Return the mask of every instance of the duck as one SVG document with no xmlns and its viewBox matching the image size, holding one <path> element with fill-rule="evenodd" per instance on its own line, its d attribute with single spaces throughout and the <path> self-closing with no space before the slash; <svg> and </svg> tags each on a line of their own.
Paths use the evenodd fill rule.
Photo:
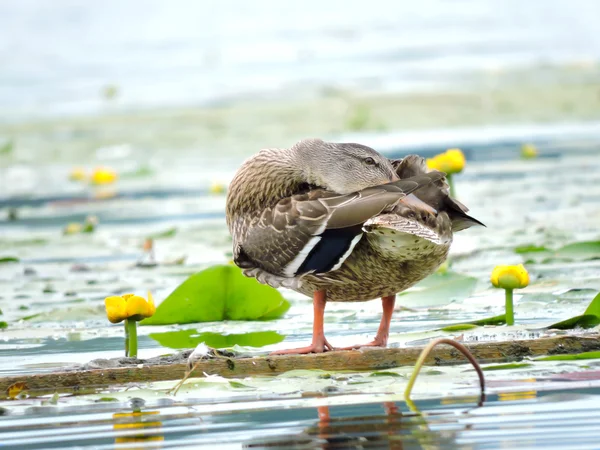
<svg viewBox="0 0 600 450">
<path fill-rule="evenodd" d="M 288 148 L 264 148 L 241 164 L 229 185 L 226 200 L 226 223 L 232 238 L 233 261 L 245 275 L 275 288 L 285 287 L 313 298 L 313 331 L 311 344 L 304 347 L 281 350 L 272 354 L 309 354 L 335 350 L 324 335 L 324 313 L 327 302 L 361 302 L 382 298 L 382 316 L 374 341 L 340 348 L 386 347 L 397 293 L 402 292 L 436 271 L 447 258 L 454 233 L 483 223 L 468 215 L 468 208 L 450 196 L 445 173 L 428 169 L 424 157 L 409 155 L 401 159 L 389 159 L 372 148 L 361 144 L 328 142 L 318 139 L 304 139 Z"/>
</svg>

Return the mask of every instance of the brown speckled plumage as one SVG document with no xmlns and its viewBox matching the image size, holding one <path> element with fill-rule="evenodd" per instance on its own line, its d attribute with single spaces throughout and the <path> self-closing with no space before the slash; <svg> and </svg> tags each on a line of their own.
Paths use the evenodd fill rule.
<svg viewBox="0 0 600 450">
<path fill-rule="evenodd" d="M 330 301 L 364 301 L 401 292 L 434 272 L 447 256 L 454 232 L 480 222 L 466 215 L 467 208 L 450 198 L 443 174 L 427 171 L 423 158 L 412 155 L 398 161 L 389 161 L 372 149 L 356 144 L 332 144 L 317 140 L 302 141 L 290 149 L 261 151 L 242 165 L 230 186 L 227 199 L 227 223 L 233 238 L 234 261 L 250 276 L 275 287 L 286 286 L 310 296 L 316 291 L 325 290 Z M 328 233 L 335 234 L 338 230 L 348 230 L 349 236 L 357 239 L 335 266 L 336 259 L 332 259 L 333 270 L 304 270 L 307 260 Z"/>
</svg>

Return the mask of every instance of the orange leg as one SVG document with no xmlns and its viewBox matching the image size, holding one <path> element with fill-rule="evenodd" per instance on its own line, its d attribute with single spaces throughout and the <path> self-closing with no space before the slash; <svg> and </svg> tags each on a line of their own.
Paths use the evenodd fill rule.
<svg viewBox="0 0 600 450">
<path fill-rule="evenodd" d="M 394 309 L 395 303 L 395 294 L 390 296 L 382 297 L 382 305 L 383 313 L 377 334 L 374 340 L 369 343 L 342 348 L 341 350 L 348 350 L 357 349 L 363 347 L 386 347 L 389 335 L 390 324 Z"/>
<path fill-rule="evenodd" d="M 313 305 L 314 309 L 313 328 L 313 333 L 312 344 L 306 347 L 276 351 L 272 353 L 272 355 L 293 354 L 297 354 L 320 353 L 333 350 L 333 347 L 329 344 L 324 335 L 324 314 L 326 302 L 326 291 L 323 290 L 314 292 Z"/>
</svg>

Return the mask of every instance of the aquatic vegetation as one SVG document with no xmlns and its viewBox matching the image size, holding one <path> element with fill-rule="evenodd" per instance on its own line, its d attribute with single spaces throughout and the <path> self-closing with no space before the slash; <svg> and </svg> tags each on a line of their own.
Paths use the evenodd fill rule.
<svg viewBox="0 0 600 450">
<path fill-rule="evenodd" d="M 462 172 L 465 166 L 466 162 L 465 156 L 461 150 L 457 148 L 452 148 L 443 153 L 437 155 L 432 158 L 427 158 L 427 165 L 430 169 L 442 171 L 449 175 Z"/>
<path fill-rule="evenodd" d="M 1 144 L 0 145 L 0 155 L 8 155 L 12 153 L 14 148 L 14 141 L 12 140 L 8 140 Z"/>
<path fill-rule="evenodd" d="M 137 322 L 146 318 L 150 318 L 156 311 L 151 292 L 148 292 L 148 298 L 144 299 L 143 297 L 132 294 L 125 294 L 121 296 L 113 296 L 105 298 L 105 305 L 107 317 L 111 323 L 117 323 L 125 321 L 126 338 L 125 343 L 126 356 L 133 357 L 137 357 Z"/>
<path fill-rule="evenodd" d="M 63 235 L 71 235 L 83 233 L 90 233 L 94 232 L 98 223 L 98 220 L 96 216 L 88 216 L 83 223 L 76 222 L 72 222 L 66 225 L 63 229 Z"/>
<path fill-rule="evenodd" d="M 85 169 L 80 167 L 77 167 L 72 169 L 69 175 L 69 179 L 72 181 L 85 181 L 87 178 L 87 173 Z"/>
<path fill-rule="evenodd" d="M 416 362 L 408 383 L 404 392 L 404 398 L 410 405 L 410 396 L 415 383 L 421 369 L 434 347 L 440 344 L 446 344 L 453 347 L 465 356 L 472 365 L 478 375 L 481 392 L 480 393 L 482 397 L 485 395 L 485 378 L 482 370 L 478 362 L 469 350 L 463 345 L 456 341 L 445 338 L 440 338 L 432 341 L 422 350 Z"/>
<path fill-rule="evenodd" d="M 583 241 L 570 243 L 554 250 L 545 246 L 531 245 L 525 245 L 519 246 L 514 249 L 515 253 L 522 254 L 525 260 L 538 263 L 548 263 L 556 261 L 585 261 L 589 260 L 600 259 L 600 241 L 595 240 L 593 241 Z"/>
<path fill-rule="evenodd" d="M 524 159 L 533 159 L 537 157 L 538 156 L 538 152 L 537 148 L 534 144 L 528 143 L 521 145 L 521 158 Z"/>
<path fill-rule="evenodd" d="M 100 94 L 104 99 L 108 101 L 116 99 L 119 94 L 119 89 L 118 85 L 112 84 L 108 84 L 102 88 Z"/>
<path fill-rule="evenodd" d="M 6 393 L 8 398 L 11 399 L 15 399 L 19 397 L 26 389 L 27 391 L 27 384 L 24 382 L 17 382 L 12 384 L 7 388 Z"/>
<path fill-rule="evenodd" d="M 536 358 L 536 361 L 572 361 L 581 360 L 596 359 L 600 359 L 600 351 L 589 351 L 591 352 L 586 352 L 574 354 L 556 355 L 552 355 Z"/>
<path fill-rule="evenodd" d="M 148 336 L 158 342 L 161 346 L 176 349 L 184 349 L 194 348 L 203 343 L 212 348 L 222 349 L 236 346 L 247 347 L 261 347 L 278 343 L 283 341 L 284 337 L 280 334 L 274 331 L 259 331 L 255 332 L 226 334 L 211 332 L 199 332 L 199 330 L 191 329 L 187 330 L 172 331 L 161 333 L 152 333 Z"/>
<path fill-rule="evenodd" d="M 118 176 L 116 172 L 112 169 L 105 167 L 97 167 L 92 173 L 90 177 L 91 183 L 95 185 L 101 185 L 112 184 L 117 180 Z"/>
<path fill-rule="evenodd" d="M 529 275 L 523 264 L 517 265 L 502 265 L 496 266 L 492 272 L 490 279 L 494 287 L 504 289 L 506 297 L 505 301 L 506 321 L 507 325 L 514 325 L 513 292 L 514 289 L 519 289 L 527 287 L 529 284 Z"/>
<path fill-rule="evenodd" d="M 209 189 L 209 193 L 216 195 L 225 193 L 226 191 L 226 185 L 222 183 L 218 182 L 214 182 L 210 185 Z"/>
<path fill-rule="evenodd" d="M 579 327 L 580 328 L 592 328 L 600 324 L 600 293 L 595 296 L 582 315 L 575 316 L 565 320 L 553 324 L 548 327 L 550 329 L 571 329 Z"/>
<path fill-rule="evenodd" d="M 189 277 L 168 296 L 159 306 L 155 315 L 151 318 L 143 321 L 142 325 L 181 324 L 199 322 L 211 322 L 227 320 L 266 320 L 275 319 L 281 316 L 288 310 L 290 305 L 276 289 L 261 284 L 254 279 L 243 276 L 240 269 L 232 265 L 217 265 L 204 270 Z"/>
</svg>

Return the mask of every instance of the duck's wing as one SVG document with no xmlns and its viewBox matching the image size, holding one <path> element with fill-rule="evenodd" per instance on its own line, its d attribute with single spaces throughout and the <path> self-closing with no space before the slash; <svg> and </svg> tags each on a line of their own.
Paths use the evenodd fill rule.
<svg viewBox="0 0 600 450">
<path fill-rule="evenodd" d="M 475 225 L 485 226 L 483 223 L 467 214 L 469 210 L 465 205 L 450 196 L 448 184 L 444 176 L 414 194 L 419 199 L 439 212 L 446 212 L 450 218 L 452 223 L 452 231 L 457 232 Z M 413 177 L 428 173 L 426 163 L 423 157 L 416 155 L 409 155 L 404 158 L 390 161 L 395 169 L 397 174 L 401 179 Z"/>
<path fill-rule="evenodd" d="M 234 228 L 243 229 L 241 236 L 234 244 L 234 263 L 245 269 L 260 268 L 274 275 L 286 277 L 295 277 L 308 273 L 325 273 L 339 268 L 362 237 L 364 223 L 371 218 L 393 207 L 412 193 L 443 178 L 444 174 L 436 171 L 368 189 L 345 195 L 340 195 L 322 190 L 315 190 L 303 195 L 297 195 L 283 199 L 273 207 L 264 209 L 261 215 L 250 220 L 241 216 L 234 219 Z"/>
</svg>

